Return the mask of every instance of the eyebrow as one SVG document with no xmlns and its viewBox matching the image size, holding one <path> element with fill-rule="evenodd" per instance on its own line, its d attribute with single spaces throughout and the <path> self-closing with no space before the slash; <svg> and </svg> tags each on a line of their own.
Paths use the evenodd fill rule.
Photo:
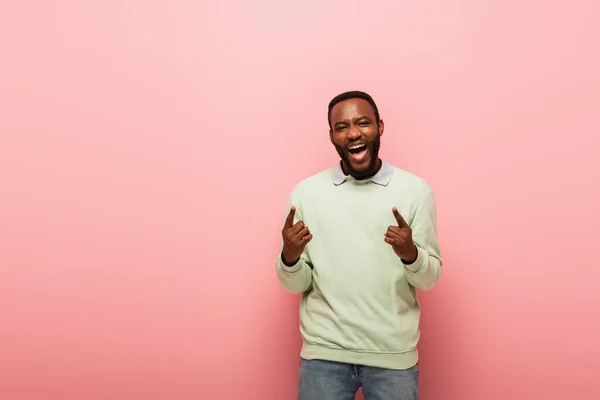
<svg viewBox="0 0 600 400">
<path fill-rule="evenodd" d="M 355 122 L 358 122 L 362 120 L 366 120 L 370 121 L 372 119 L 365 115 L 361 115 L 354 119 Z M 336 121 L 333 126 L 344 125 L 348 124 L 348 120 L 343 120 L 339 121 Z"/>
</svg>

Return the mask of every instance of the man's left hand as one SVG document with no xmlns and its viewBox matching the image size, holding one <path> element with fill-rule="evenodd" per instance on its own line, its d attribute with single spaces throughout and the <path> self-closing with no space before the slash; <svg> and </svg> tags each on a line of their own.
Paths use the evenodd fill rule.
<svg viewBox="0 0 600 400">
<path fill-rule="evenodd" d="M 410 227 L 398 211 L 395 206 L 392 211 L 399 226 L 389 226 L 387 231 L 385 234 L 385 241 L 392 246 L 393 249 L 397 256 L 401 258 L 402 261 L 410 264 L 414 262 L 417 258 L 418 253 L 417 248 L 412 239 L 412 231 Z"/>
</svg>

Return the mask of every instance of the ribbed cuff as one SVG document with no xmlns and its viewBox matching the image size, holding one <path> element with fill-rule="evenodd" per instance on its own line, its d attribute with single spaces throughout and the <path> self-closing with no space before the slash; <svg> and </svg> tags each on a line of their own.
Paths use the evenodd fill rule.
<svg viewBox="0 0 600 400">
<path fill-rule="evenodd" d="M 280 253 L 277 260 L 281 270 L 282 270 L 289 273 L 294 273 L 301 269 L 303 262 L 302 257 L 300 257 L 298 261 L 293 265 L 292 266 L 288 266 L 283 262 L 282 258 L 282 254 L 280 251 Z"/>
<path fill-rule="evenodd" d="M 419 247 L 417 245 L 417 257 L 415 261 L 413 263 L 409 264 L 404 264 L 405 268 L 414 273 L 415 273 L 422 269 L 425 264 L 427 260 L 427 256 L 426 252 Z"/>
</svg>

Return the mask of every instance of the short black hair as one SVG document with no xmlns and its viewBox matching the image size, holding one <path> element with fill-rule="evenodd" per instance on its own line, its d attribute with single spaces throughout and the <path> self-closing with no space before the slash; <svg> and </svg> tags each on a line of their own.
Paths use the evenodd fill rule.
<svg viewBox="0 0 600 400">
<path fill-rule="evenodd" d="M 328 122 L 331 129 L 331 112 L 333 107 L 338 103 L 349 99 L 353 99 L 358 98 L 366 100 L 371 106 L 374 112 L 376 121 L 374 123 L 379 124 L 380 117 L 378 109 L 372 97 L 368 94 L 362 91 L 355 90 L 345 92 L 338 95 L 331 100 L 328 106 Z"/>
</svg>

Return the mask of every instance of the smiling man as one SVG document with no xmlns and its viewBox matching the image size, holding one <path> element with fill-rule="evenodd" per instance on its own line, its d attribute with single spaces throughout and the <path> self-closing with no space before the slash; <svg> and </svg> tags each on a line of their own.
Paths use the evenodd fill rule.
<svg viewBox="0 0 600 400">
<path fill-rule="evenodd" d="M 303 180 L 294 187 L 289 199 L 287 216 L 283 226 L 281 251 L 276 260 L 276 270 L 279 281 L 287 291 L 302 296 L 300 310 L 300 329 L 303 339 L 298 396 L 298 400 L 352 400 L 361 386 L 366 400 L 418 400 L 418 352 L 420 309 L 416 290 L 430 290 L 440 277 L 442 262 L 437 238 L 435 204 L 432 189 L 424 180 L 379 158 L 380 139 L 384 131 L 384 123 L 372 98 L 364 92 L 353 91 L 339 94 L 329 103 L 328 114 L 330 139 L 341 159 L 338 165 Z"/>
</svg>

